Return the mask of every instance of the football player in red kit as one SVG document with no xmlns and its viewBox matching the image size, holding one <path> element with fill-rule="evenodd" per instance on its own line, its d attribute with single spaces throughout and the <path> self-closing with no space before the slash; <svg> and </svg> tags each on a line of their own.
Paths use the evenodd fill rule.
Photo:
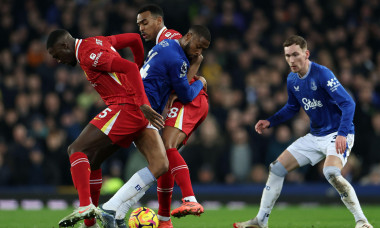
<svg viewBox="0 0 380 228">
<path fill-rule="evenodd" d="M 158 179 L 157 188 L 159 206 L 158 215 L 160 222 L 159 227 L 173 227 L 170 218 L 170 210 L 174 180 L 181 189 L 183 204 L 178 208 L 174 209 L 171 213 L 172 216 L 179 217 L 185 216 L 189 214 L 199 215 L 204 212 L 202 205 L 197 202 L 192 187 L 188 167 L 186 163 L 178 151 L 179 148 L 186 143 L 191 134 L 203 121 L 206 117 L 208 112 L 208 97 L 205 91 L 201 90 L 197 97 L 191 102 L 186 104 L 176 101 L 171 105 L 173 99 L 169 99 L 167 113 L 165 123 L 165 127 L 162 132 L 162 136 L 169 162 L 169 171 L 163 175 Z M 163 17 L 163 11 L 158 5 L 148 5 L 141 8 L 138 12 L 137 19 L 137 23 L 142 36 L 145 41 L 154 41 L 156 44 L 165 39 L 178 39 L 182 37 L 180 33 L 174 30 L 165 28 Z M 187 75 L 191 84 L 194 76 L 198 70 L 203 57 L 199 56 L 195 59 L 189 59 L 191 65 Z"/>
<path fill-rule="evenodd" d="M 151 108 L 145 93 L 139 70 L 143 63 L 144 56 L 142 42 L 138 34 L 123 34 L 105 37 L 101 36 L 84 39 L 74 39 L 67 30 L 56 30 L 50 33 L 47 42 L 48 53 L 59 62 L 73 66 L 79 63 L 88 80 L 101 97 L 108 107 L 96 116 L 84 129 L 78 138 L 69 146 L 68 151 L 70 158 L 72 179 L 79 196 L 80 206 L 71 214 L 62 219 L 59 223 L 60 226 L 73 226 L 78 220 L 85 219 L 86 227 L 95 226 L 95 219 L 88 219 L 100 215 L 97 207 L 101 185 L 101 174 L 100 165 L 103 160 L 117 150 L 119 146 L 128 148 L 132 140 L 147 159 L 149 165 L 135 173 L 123 187 L 128 187 L 128 194 L 117 196 L 120 200 L 126 200 L 141 192 L 145 191 L 155 182 L 158 177 L 167 172 L 168 168 L 168 161 L 163 143 L 157 130 L 163 127 L 163 118 Z M 134 55 L 135 63 L 123 59 L 115 50 L 130 47 Z"/>
</svg>

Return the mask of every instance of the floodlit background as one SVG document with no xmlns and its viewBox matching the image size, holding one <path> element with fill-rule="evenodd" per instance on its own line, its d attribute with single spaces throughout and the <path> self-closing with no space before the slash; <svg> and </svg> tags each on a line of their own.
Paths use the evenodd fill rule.
<svg viewBox="0 0 380 228">
<path fill-rule="evenodd" d="M 254 132 L 253 126 L 258 120 L 267 118 L 281 108 L 287 101 L 286 80 L 289 69 L 284 59 L 282 43 L 289 35 L 296 34 L 306 37 L 311 55 L 310 59 L 331 69 L 356 101 L 356 108 L 354 121 L 356 130 L 355 146 L 347 164 L 342 173 L 355 187 L 362 203 L 380 203 L 380 16 L 380 3 L 376 0 L 312 0 L 300 1 L 282 0 L 260 1 L 240 0 L 156 1 L 134 0 L 54 0 L 0 0 L 0 11 L 0 209 L 31 208 L 64 208 L 75 203 L 76 192 L 72 185 L 66 149 L 76 138 L 87 123 L 106 107 L 79 67 L 71 68 L 57 64 L 47 53 L 45 41 L 50 31 L 60 28 L 66 29 L 76 38 L 123 33 L 138 32 L 136 21 L 137 9 L 146 3 L 157 3 L 164 9 L 166 27 L 185 33 L 191 24 L 202 24 L 208 26 L 212 34 L 211 46 L 204 54 L 204 60 L 199 73 L 207 79 L 210 108 L 208 117 L 192 137 L 182 153 L 188 163 L 198 200 L 209 201 L 209 207 L 232 203 L 238 206 L 245 203 L 258 204 L 268 173 L 268 166 L 289 144 L 309 131 L 309 121 L 304 112 L 282 125 L 267 131 L 261 136 Z M 321 165 L 313 167 L 308 166 L 288 174 L 280 201 L 295 203 L 300 202 L 339 203 L 339 197 L 324 178 Z M 145 164 L 142 157 L 133 147 L 121 150 L 103 164 L 104 194 L 113 193 L 137 170 Z M 155 191 L 153 187 L 142 201 L 155 200 Z M 126 50 L 121 53 L 125 58 L 133 59 L 130 51 Z M 153 44 L 145 44 L 147 54 Z M 176 199 L 180 200 L 180 193 L 176 190 Z"/>
</svg>

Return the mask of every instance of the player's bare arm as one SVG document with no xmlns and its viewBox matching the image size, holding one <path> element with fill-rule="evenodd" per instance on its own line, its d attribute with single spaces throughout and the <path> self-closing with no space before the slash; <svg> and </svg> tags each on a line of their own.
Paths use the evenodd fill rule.
<svg viewBox="0 0 380 228">
<path fill-rule="evenodd" d="M 147 120 L 155 127 L 160 130 L 161 129 L 164 127 L 164 121 L 163 117 L 149 106 L 150 105 L 145 104 L 141 106 L 140 105 L 140 109 L 144 115 Z"/>
<path fill-rule="evenodd" d="M 346 151 L 347 145 L 347 138 L 344 136 L 339 135 L 336 137 L 335 144 L 336 150 L 338 154 L 342 154 Z"/>
<path fill-rule="evenodd" d="M 262 134 L 262 130 L 268 128 L 270 126 L 270 122 L 267 120 L 259 120 L 255 126 L 255 129 L 257 133 Z"/>
<path fill-rule="evenodd" d="M 166 107 L 164 108 L 168 109 L 171 108 L 174 102 L 174 101 L 178 99 L 178 95 L 176 93 L 172 93 L 172 95 L 171 93 L 166 104 Z"/>
<path fill-rule="evenodd" d="M 201 54 L 191 60 L 189 69 L 187 74 L 187 78 L 189 82 L 191 81 L 198 71 L 201 63 L 203 60 L 203 55 Z"/>
</svg>

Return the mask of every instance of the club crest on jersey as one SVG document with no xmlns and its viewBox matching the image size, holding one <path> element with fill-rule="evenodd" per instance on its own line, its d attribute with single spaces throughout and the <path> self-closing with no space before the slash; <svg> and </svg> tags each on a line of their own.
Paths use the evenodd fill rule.
<svg viewBox="0 0 380 228">
<path fill-rule="evenodd" d="M 181 78 L 183 77 L 186 76 L 187 70 L 187 64 L 184 60 L 183 63 L 181 67 L 180 79 Z"/>
<path fill-rule="evenodd" d="M 339 81 L 335 78 L 331 78 L 331 79 L 327 81 L 327 85 L 330 89 L 332 93 L 333 92 L 336 91 L 339 85 L 340 85 Z"/>
<path fill-rule="evenodd" d="M 316 84 L 314 80 L 312 80 L 311 83 L 311 88 L 314 92 L 315 90 L 316 92 L 317 88 Z"/>
<path fill-rule="evenodd" d="M 299 90 L 299 86 L 294 86 L 294 90 L 297 92 L 301 91 Z"/>
<path fill-rule="evenodd" d="M 168 42 L 164 40 L 165 41 L 161 41 L 160 44 L 162 47 L 166 47 L 170 45 L 169 44 Z"/>
<path fill-rule="evenodd" d="M 102 45 L 102 41 L 97 39 L 95 39 L 97 45 L 103 46 Z"/>
</svg>

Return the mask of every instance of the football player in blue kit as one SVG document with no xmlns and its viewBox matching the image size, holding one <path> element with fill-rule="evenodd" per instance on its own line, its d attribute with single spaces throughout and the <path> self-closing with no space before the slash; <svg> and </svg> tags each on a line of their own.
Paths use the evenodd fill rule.
<svg viewBox="0 0 380 228">
<path fill-rule="evenodd" d="M 354 142 L 354 127 L 353 122 L 355 103 L 331 71 L 327 68 L 309 60 L 310 53 L 305 39 L 299 36 L 293 35 L 283 43 L 285 58 L 291 69 L 287 79 L 288 100 L 286 105 L 271 117 L 265 120 L 259 120 L 255 126 L 255 130 L 261 135 L 264 129 L 275 126 L 293 117 L 302 107 L 310 119 L 310 133 L 298 139 L 285 150 L 275 161 L 271 163 L 269 176 L 263 192 L 259 211 L 255 218 L 247 221 L 232 224 L 236 228 L 246 228 L 250 227 L 263 228 L 268 227 L 268 220 L 272 209 L 281 192 L 285 176 L 290 171 L 308 164 L 315 165 L 325 158 L 323 173 L 330 184 L 336 189 L 345 205 L 354 216 L 356 224 L 355 228 L 372 228 L 362 210 L 356 194 L 352 186 L 341 174 L 341 170 L 346 163 Z"/>
<path fill-rule="evenodd" d="M 209 30 L 204 26 L 198 25 L 194 25 L 190 28 L 188 33 L 178 40 L 173 40 L 167 39 L 162 41 L 151 49 L 140 71 L 141 76 L 143 80 L 145 91 L 152 108 L 158 113 L 162 113 L 168 100 L 170 94 L 174 90 L 179 100 L 183 103 L 189 103 L 199 94 L 202 89 L 206 88 L 207 84 L 206 80 L 202 76 L 193 76 L 197 79 L 191 84 L 189 84 L 187 77 L 190 64 L 189 60 L 194 59 L 201 55 L 204 49 L 209 48 L 211 37 Z M 125 185 L 118 190 L 112 198 L 102 205 L 98 206 L 101 210 L 101 219 L 105 228 L 126 227 L 123 219 L 116 221 L 116 217 L 117 213 L 121 213 L 125 214 L 128 210 L 130 206 L 134 204 L 143 196 L 150 185 L 140 191 L 134 196 L 130 198 L 124 197 L 131 186 Z M 163 127 L 158 120 L 149 127 L 154 128 L 154 126 Z"/>
</svg>

